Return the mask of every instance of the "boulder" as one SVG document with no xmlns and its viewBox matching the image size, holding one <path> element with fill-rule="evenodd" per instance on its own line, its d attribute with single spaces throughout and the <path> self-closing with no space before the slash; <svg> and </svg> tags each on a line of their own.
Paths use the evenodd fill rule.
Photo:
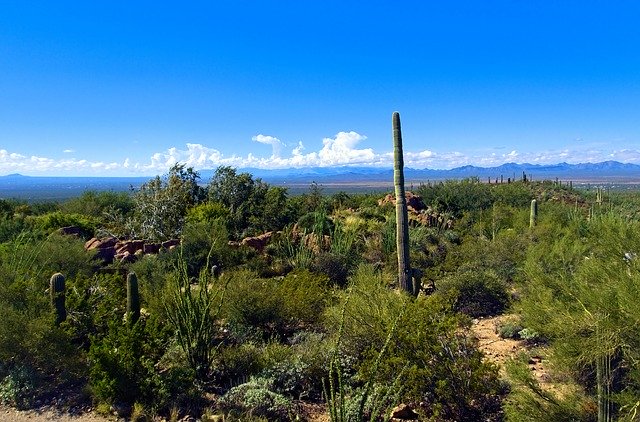
<svg viewBox="0 0 640 422">
<path fill-rule="evenodd" d="M 180 244 L 180 239 L 172 239 L 165 241 L 161 244 L 163 248 L 171 250 L 172 249 Z"/>
<path fill-rule="evenodd" d="M 391 420 L 418 420 L 419 416 L 411 407 L 405 404 L 400 404 L 394 408 L 391 412 Z"/>
<path fill-rule="evenodd" d="M 80 227 L 74 226 L 66 226 L 68 227 L 63 227 L 57 230 L 58 234 L 79 237 L 81 236 L 82 230 Z"/>
<path fill-rule="evenodd" d="M 113 262 L 115 257 L 116 253 L 115 247 L 111 246 L 110 247 L 100 248 L 93 248 L 96 252 L 93 259 L 102 260 L 105 264 L 109 264 Z"/>
<path fill-rule="evenodd" d="M 161 244 L 157 243 L 149 243 L 143 245 L 143 253 L 146 254 L 155 254 L 159 253 L 161 246 Z"/>
<path fill-rule="evenodd" d="M 241 244 L 242 245 L 248 246 L 260 252 L 263 252 L 264 248 L 268 245 L 271 240 L 273 236 L 273 232 L 266 232 L 266 233 L 253 237 L 249 237 L 242 239 Z"/>
<path fill-rule="evenodd" d="M 104 249 L 114 247 L 118 241 L 115 237 L 107 237 L 102 239 L 98 239 L 94 238 L 85 243 L 85 250 L 100 249 Z"/>
<path fill-rule="evenodd" d="M 413 193 L 409 191 L 405 191 L 405 200 L 406 198 L 408 212 L 417 213 L 426 208 L 426 207 L 420 196 Z M 387 204 L 395 204 L 396 199 L 394 194 L 387 194 L 386 196 L 378 201 L 379 206 L 383 206 Z"/>
</svg>

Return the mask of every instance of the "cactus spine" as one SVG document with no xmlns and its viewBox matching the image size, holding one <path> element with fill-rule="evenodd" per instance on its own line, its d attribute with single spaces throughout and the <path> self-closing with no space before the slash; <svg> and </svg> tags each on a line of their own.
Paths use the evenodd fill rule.
<svg viewBox="0 0 640 422">
<path fill-rule="evenodd" d="M 398 266 L 398 279 L 400 288 L 410 294 L 417 294 L 419 286 L 414 287 L 411 267 L 409 257 L 409 243 L 408 216 L 404 185 L 402 136 L 401 132 L 400 117 L 398 112 L 394 112 L 392 118 L 392 122 L 394 149 L 394 182 L 396 202 L 396 235 Z"/>
<path fill-rule="evenodd" d="M 140 316 L 140 300 L 138 286 L 138 282 L 137 277 L 135 273 L 132 272 L 127 275 L 126 285 L 127 291 L 127 314 L 130 319 L 131 324 L 135 324 L 138 320 Z"/>
<path fill-rule="evenodd" d="M 535 227 L 537 223 L 538 213 L 538 208 L 537 201 L 538 200 L 534 199 L 531 201 L 530 216 L 530 228 L 531 228 Z"/>
<path fill-rule="evenodd" d="M 66 320 L 67 315 L 65 305 L 65 278 L 63 274 L 59 273 L 56 273 L 51 276 L 49 290 L 52 308 L 54 309 L 56 317 L 55 323 L 57 325 Z"/>
</svg>

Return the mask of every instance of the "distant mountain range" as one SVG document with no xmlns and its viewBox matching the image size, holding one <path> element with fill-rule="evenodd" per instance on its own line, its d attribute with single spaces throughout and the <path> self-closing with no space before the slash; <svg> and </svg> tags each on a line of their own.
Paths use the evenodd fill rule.
<svg viewBox="0 0 640 422">
<path fill-rule="evenodd" d="M 430 181 L 476 177 L 484 182 L 490 178 L 492 182 L 503 179 L 521 180 L 524 171 L 529 180 L 553 180 L 572 181 L 576 183 L 595 183 L 640 184 L 640 165 L 606 161 L 607 162 L 574 164 L 563 163 L 551 165 L 523 164 L 510 163 L 488 168 L 469 165 L 447 170 L 415 169 L 405 168 L 405 177 L 407 184 L 411 184 Z M 15 174 L 0 176 L 0 198 L 22 198 L 30 200 L 61 200 L 78 195 L 87 190 L 103 190 L 124 191 L 138 187 L 150 179 L 149 177 L 35 177 Z M 325 185 L 347 188 L 366 187 L 376 187 L 382 189 L 392 186 L 393 180 L 393 170 L 389 168 L 343 166 L 345 167 L 330 167 L 296 168 L 268 170 L 252 168 L 239 169 L 238 172 L 247 172 L 269 183 L 293 187 L 291 191 L 314 182 Z M 203 170 L 199 172 L 203 183 L 209 182 L 215 170 Z"/>
<path fill-rule="evenodd" d="M 494 182 L 502 177 L 505 182 L 509 179 L 521 180 L 524 171 L 529 180 L 553 180 L 557 178 L 567 181 L 571 180 L 575 182 L 620 182 L 640 183 L 640 165 L 623 163 L 615 161 L 574 164 L 563 163 L 551 165 L 525 164 L 508 163 L 495 167 L 480 167 L 468 165 L 447 170 L 417 169 L 405 168 L 405 180 L 416 182 L 434 180 L 460 179 L 473 177 L 477 177 L 482 181 L 486 181 L 489 177 Z M 324 167 L 320 168 L 284 169 L 272 170 L 254 169 L 250 168 L 240 170 L 248 172 L 270 183 L 283 183 L 294 184 L 315 182 L 320 183 L 382 183 L 387 182 L 391 184 L 393 180 L 393 170 L 389 168 L 365 167 Z M 201 172 L 203 180 L 208 180 L 214 171 Z"/>
</svg>

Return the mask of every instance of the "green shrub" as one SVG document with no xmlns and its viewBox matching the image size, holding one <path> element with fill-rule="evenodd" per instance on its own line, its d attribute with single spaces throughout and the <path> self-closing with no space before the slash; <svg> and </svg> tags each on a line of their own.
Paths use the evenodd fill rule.
<svg viewBox="0 0 640 422">
<path fill-rule="evenodd" d="M 311 267 L 313 271 L 328 276 L 332 283 L 338 286 L 345 287 L 350 270 L 348 258 L 344 256 L 329 252 L 324 252 L 315 256 Z"/>
<path fill-rule="evenodd" d="M 31 368 L 23 366 L 15 366 L 10 369 L 8 373 L 0 382 L 0 403 L 22 409 L 26 409 L 30 407 L 34 404 L 37 390 L 36 386 L 38 382 L 36 379 L 37 376 Z"/>
<path fill-rule="evenodd" d="M 90 364 L 89 383 L 93 395 L 100 402 L 112 404 L 117 403 L 131 404 L 138 402 L 149 408 L 155 409 L 166 408 L 172 400 L 180 399 L 178 396 L 187 394 L 189 384 L 193 385 L 193 373 L 187 374 L 181 371 L 171 370 L 163 373 L 159 372 L 157 365 L 164 353 L 163 339 L 155 335 L 153 325 L 142 319 L 132 325 L 120 318 L 110 322 L 108 332 L 103 337 L 93 336 L 88 356 Z"/>
<path fill-rule="evenodd" d="M 453 308 L 457 311 L 461 312 L 473 317 L 479 317 L 500 314 L 507 308 L 510 302 L 510 297 L 505 283 L 491 270 L 482 270 L 478 272 L 467 271 L 454 274 L 446 277 L 438 282 L 438 290 L 440 294 L 454 298 Z"/>
<path fill-rule="evenodd" d="M 519 332 L 523 330 L 522 324 L 518 321 L 510 319 L 503 322 L 497 328 L 497 332 L 500 337 L 506 339 L 520 339 Z"/>
<path fill-rule="evenodd" d="M 46 233 L 50 233 L 60 228 L 70 226 L 75 226 L 80 228 L 82 232 L 82 236 L 86 238 L 92 237 L 97 227 L 97 220 L 89 216 L 78 214 L 70 214 L 57 211 L 32 218 L 31 222 L 36 228 L 45 232 Z"/>
<path fill-rule="evenodd" d="M 340 359 L 352 359 L 346 366 L 355 368 L 356 372 L 352 377 L 347 370 L 341 374 L 346 387 L 356 388 L 369 380 L 387 392 L 401 373 L 403 391 L 399 399 L 406 403 L 421 403 L 421 410 L 425 416 L 438 420 L 479 420 L 497 416 L 500 411 L 500 398 L 503 393 L 495 366 L 483 361 L 483 355 L 477 348 L 467 326 L 463 324 L 465 319 L 453 314 L 447 297 L 434 295 L 413 300 L 409 297 L 388 288 L 388 280 L 368 266 L 361 266 L 353 277 L 349 292 L 339 304 L 328 311 L 328 328 L 337 333 L 341 327 Z M 378 357 L 394 324 L 398 326 L 389 341 L 388 349 L 382 359 Z"/>
<path fill-rule="evenodd" d="M 223 309 L 229 323 L 236 328 L 248 327 L 258 329 L 265 339 L 274 336 L 281 338 L 285 338 L 298 328 L 318 325 L 327 301 L 327 278 L 322 275 L 316 275 L 307 271 L 295 271 L 279 279 L 260 279 L 247 272 L 241 272 L 231 275 L 229 286 Z"/>
<path fill-rule="evenodd" d="M 227 410 L 235 409 L 251 416 L 265 417 L 269 420 L 278 421 L 289 421 L 295 408 L 291 400 L 284 396 L 273 391 L 270 382 L 262 378 L 252 378 L 250 381 L 233 388 L 220 398 L 218 405 Z"/>
</svg>

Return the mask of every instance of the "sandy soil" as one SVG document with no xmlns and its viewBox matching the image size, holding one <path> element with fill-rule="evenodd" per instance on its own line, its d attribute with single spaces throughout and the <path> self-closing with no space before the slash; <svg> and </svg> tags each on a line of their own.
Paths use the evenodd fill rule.
<svg viewBox="0 0 640 422">
<path fill-rule="evenodd" d="M 534 355 L 525 341 L 519 340 L 501 338 L 497 333 L 502 321 L 512 316 L 506 315 L 500 316 L 475 320 L 472 329 L 478 340 L 478 348 L 484 352 L 487 359 L 499 366 L 501 375 L 506 376 L 504 365 L 506 361 L 513 359 L 523 352 L 529 354 L 529 366 L 533 374 L 540 383 L 543 388 L 554 389 L 550 379 L 545 358 L 538 349 Z"/>
<path fill-rule="evenodd" d="M 0 406 L 0 421 L 5 422 L 39 422 L 52 421 L 75 422 L 112 422 L 117 420 L 115 417 L 110 419 L 99 415 L 92 411 L 81 413 L 71 413 L 54 409 L 50 407 L 32 410 L 22 411 L 12 408 L 4 406 Z"/>
</svg>

